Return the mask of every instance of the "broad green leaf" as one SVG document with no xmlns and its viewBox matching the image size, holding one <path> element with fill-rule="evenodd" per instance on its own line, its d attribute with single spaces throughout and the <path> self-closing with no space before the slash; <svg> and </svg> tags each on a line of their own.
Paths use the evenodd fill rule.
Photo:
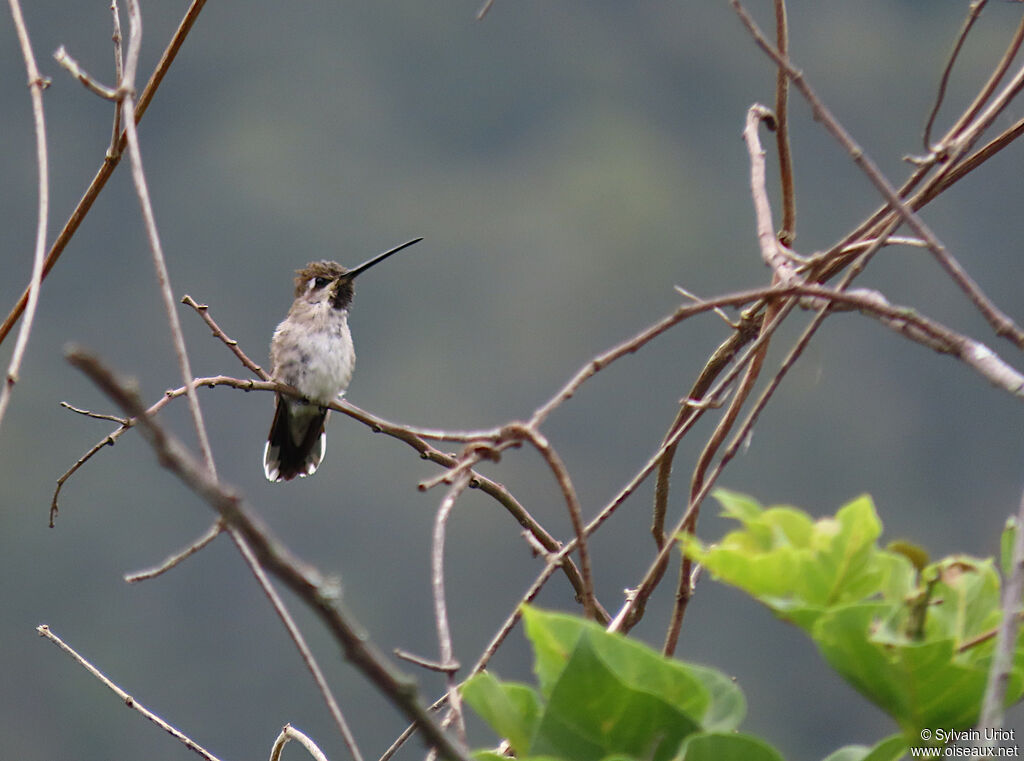
<svg viewBox="0 0 1024 761">
<path fill-rule="evenodd" d="M 537 693 L 529 686 L 510 682 L 500 682 L 488 672 L 481 672 L 467 680 L 460 691 L 464 700 L 501 736 L 507 739 L 518 755 L 526 756 L 530 751 L 532 739 L 538 725 L 541 706 Z"/>
<path fill-rule="evenodd" d="M 824 519 L 817 522 L 811 535 L 811 550 L 800 574 L 795 592 L 798 597 L 812 604 L 829 605 L 861 599 L 878 591 L 884 581 L 883 572 L 876 561 L 877 552 L 876 541 L 881 533 L 882 527 L 870 498 L 863 496 L 840 508 L 834 519 Z"/>
<path fill-rule="evenodd" d="M 683 737 L 697 730 L 699 725 L 693 716 L 680 710 L 655 690 L 645 690 L 642 685 L 628 681 L 604 658 L 597 639 L 587 630 L 580 638 L 561 677 L 550 695 L 533 744 L 533 751 L 584 761 L 618 753 L 640 758 L 669 759 L 676 750 Z M 688 679 L 683 689 L 706 702 L 706 693 L 696 680 Z"/>
<path fill-rule="evenodd" d="M 932 599 L 937 602 L 929 608 L 927 619 L 927 631 L 930 636 L 953 638 L 957 645 L 998 625 L 1001 618 L 1000 599 L 1000 580 L 991 560 L 981 560 L 965 556 L 953 556 L 934 564 L 937 581 L 932 591 Z"/>
<path fill-rule="evenodd" d="M 925 552 L 904 542 L 882 551 L 877 544 L 883 528 L 869 497 L 859 497 L 840 508 L 834 516 L 813 521 L 793 507 L 762 507 L 754 501 L 728 491 L 718 495 L 726 514 L 743 524 L 716 544 L 706 545 L 692 537 L 681 537 L 683 552 L 703 564 L 716 578 L 743 589 L 784 618 L 808 631 L 829 663 L 857 689 L 894 717 L 909 738 L 922 728 L 970 726 L 977 714 L 994 646 L 993 633 L 1001 618 L 1000 580 L 992 561 L 954 555 L 929 565 Z M 1024 636 L 1018 642 L 1007 690 L 1007 702 L 1017 701 L 1024 689 Z M 871 748 L 870 754 L 882 760 L 901 742 L 895 740 L 891 746 Z M 1015 532 L 1010 527 L 1003 535 L 1003 555 Z M 852 747 L 842 752 L 853 757 L 861 750 Z"/>
<path fill-rule="evenodd" d="M 522 613 L 526 634 L 532 645 L 534 654 L 534 670 L 539 682 L 541 694 L 547 698 L 557 682 L 583 630 L 580 619 L 565 615 L 564 616 L 545 614 L 529 606 L 523 606 Z"/>
<path fill-rule="evenodd" d="M 814 628 L 813 636 L 825 659 L 859 691 L 893 716 L 909 738 L 923 728 L 943 727 L 966 728 L 976 720 L 987 678 L 987 669 L 956 655 L 952 638 L 916 642 L 893 637 L 892 633 L 878 629 L 880 619 L 888 610 L 886 603 L 863 603 L 833 609 L 821 616 Z M 1008 686 L 1008 698 L 1015 700 L 1020 696 L 1021 674 L 1013 673 Z"/>
<path fill-rule="evenodd" d="M 538 662 L 536 668 L 543 684 L 546 675 L 550 688 L 556 686 L 565 675 L 565 670 L 585 635 L 589 638 L 587 646 L 596 656 L 606 670 L 627 687 L 657 696 L 681 712 L 699 718 L 703 717 L 710 704 L 710 698 L 702 680 L 689 665 L 666 657 L 641 643 L 618 634 L 610 634 L 598 625 L 575 616 L 545 611 L 529 606 L 523 606 L 523 617 L 527 635 L 533 645 L 536 659 L 546 658 L 543 668 Z M 544 696 L 550 697 L 551 689 Z"/>
<path fill-rule="evenodd" d="M 751 735 L 735 733 L 708 733 L 693 734 L 684 743 L 678 761 L 784 761 L 782 755 L 769 744 Z"/>
<path fill-rule="evenodd" d="M 825 518 L 814 522 L 803 512 L 791 507 L 772 507 L 764 509 L 732 493 L 717 495 L 730 516 L 743 522 L 743 529 L 730 532 L 717 544 L 706 546 L 691 536 L 681 536 L 683 552 L 706 566 L 718 578 L 743 589 L 774 609 L 779 615 L 809 630 L 818 616 L 831 605 L 859 600 L 878 593 L 892 582 L 892 573 L 904 569 L 906 560 L 894 561 L 895 555 L 879 551 L 876 542 L 882 528 L 870 498 L 860 497 L 842 507 L 833 518 Z"/>
<path fill-rule="evenodd" d="M 703 684 L 710 698 L 710 703 L 700 725 L 707 731 L 729 731 L 737 729 L 746 714 L 746 703 L 743 693 L 733 680 L 718 670 L 694 664 L 686 664 L 689 672 Z"/>
<path fill-rule="evenodd" d="M 588 761 L 612 754 L 624 754 L 640 758 L 669 759 L 684 736 L 700 728 L 701 718 L 710 711 L 711 698 L 703 680 L 682 663 L 667 659 L 645 646 L 621 636 L 606 633 L 601 627 L 574 617 L 524 608 L 524 619 L 530 640 L 544 648 L 548 673 L 557 674 L 546 690 L 546 703 L 529 752 L 536 754 L 550 754 L 577 761 Z M 565 653 L 563 664 L 555 664 L 556 654 Z"/>
</svg>

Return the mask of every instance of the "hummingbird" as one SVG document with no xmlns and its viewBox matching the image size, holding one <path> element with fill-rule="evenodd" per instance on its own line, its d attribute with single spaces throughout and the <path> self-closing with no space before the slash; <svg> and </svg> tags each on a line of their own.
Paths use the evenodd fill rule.
<svg viewBox="0 0 1024 761">
<path fill-rule="evenodd" d="M 416 238 L 376 256 L 350 271 L 334 261 L 315 261 L 297 272 L 294 282 L 294 300 L 286 317 L 275 329 L 270 348 L 273 379 L 293 387 L 303 395 L 302 399 L 276 394 L 276 410 L 265 447 L 263 461 L 266 478 L 274 483 L 314 474 L 324 458 L 326 446 L 325 424 L 329 413 L 328 405 L 346 392 L 354 370 L 355 356 L 348 318 L 354 292 L 354 281 L 357 276 L 392 255 L 422 240 Z"/>
</svg>

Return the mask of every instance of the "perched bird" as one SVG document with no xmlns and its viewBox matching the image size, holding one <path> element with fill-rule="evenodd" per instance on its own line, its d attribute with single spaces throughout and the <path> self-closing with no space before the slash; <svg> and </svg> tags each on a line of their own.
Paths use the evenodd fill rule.
<svg viewBox="0 0 1024 761">
<path fill-rule="evenodd" d="M 418 238 L 385 252 L 349 271 L 334 261 L 312 262 L 296 273 L 294 301 L 286 317 L 275 329 L 270 348 L 273 380 L 295 387 L 303 396 L 303 400 L 277 394 L 275 413 L 264 451 L 264 471 L 268 480 L 275 482 L 312 475 L 323 460 L 326 446 L 325 424 L 329 411 L 327 406 L 347 390 L 354 368 L 355 356 L 348 318 L 354 292 L 354 279 L 363 272 L 395 253 L 422 240 Z"/>
</svg>

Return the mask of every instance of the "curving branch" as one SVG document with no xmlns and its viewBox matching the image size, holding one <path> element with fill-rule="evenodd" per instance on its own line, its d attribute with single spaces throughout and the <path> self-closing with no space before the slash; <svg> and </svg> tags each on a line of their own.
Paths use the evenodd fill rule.
<svg viewBox="0 0 1024 761">
<path fill-rule="evenodd" d="M 14 347 L 0 393 L 0 426 L 4 418 L 14 387 L 18 380 L 21 364 L 26 350 L 38 304 L 39 293 L 44 272 L 44 258 L 49 211 L 49 172 L 46 133 L 42 93 L 50 83 L 39 72 L 18 0 L 8 0 L 27 72 L 36 141 L 37 187 L 38 198 L 36 232 L 31 278 L 24 297 L 26 315 Z"/>
</svg>

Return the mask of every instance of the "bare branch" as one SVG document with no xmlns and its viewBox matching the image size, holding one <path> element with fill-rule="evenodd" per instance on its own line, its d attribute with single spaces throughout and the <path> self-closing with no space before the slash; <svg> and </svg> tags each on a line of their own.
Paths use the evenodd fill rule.
<svg viewBox="0 0 1024 761">
<path fill-rule="evenodd" d="M 42 279 L 44 275 L 44 258 L 49 211 L 49 174 L 46 132 L 42 93 L 49 83 L 39 72 L 18 0 L 8 0 L 27 72 L 36 142 L 37 190 L 38 197 L 36 231 L 31 278 L 24 297 L 25 301 L 26 318 L 18 335 L 0 393 L 0 427 L 4 418 L 14 387 L 17 382 L 23 358 L 26 351 L 37 308 Z M 0 344 L 3 339 L 4 332 L 0 337 Z"/>
<path fill-rule="evenodd" d="M 221 534 L 224 528 L 222 521 L 216 521 L 205 533 L 182 550 L 172 555 L 159 565 L 145 570 L 125 575 L 124 580 L 130 584 L 152 579 L 172 569 L 192 555 L 201 550 Z"/>
<path fill-rule="evenodd" d="M 926 151 L 932 151 L 931 132 L 936 118 L 944 100 L 947 87 L 953 69 L 968 35 L 989 0 L 973 0 L 970 4 L 967 17 L 955 42 L 950 56 L 941 76 L 934 105 L 926 121 L 923 133 L 923 143 Z M 979 96 L 980 102 L 984 102 Z"/>
<path fill-rule="evenodd" d="M 748 149 L 750 164 L 751 188 L 755 211 L 758 238 L 763 260 L 773 273 L 774 282 L 787 282 L 796 277 L 796 265 L 800 258 L 780 240 L 775 231 L 766 187 L 765 154 L 758 135 L 758 126 L 763 122 L 772 127 L 776 124 L 775 118 L 768 109 L 758 103 L 748 109 L 743 137 Z"/>
<path fill-rule="evenodd" d="M 60 46 L 54 54 L 54 59 L 92 93 L 106 100 L 117 101 L 118 93 L 116 88 L 109 88 L 101 84 L 82 69 L 74 58 L 68 54 L 64 46 Z"/>
<path fill-rule="evenodd" d="M 575 535 L 583 582 L 583 597 L 582 602 L 585 616 L 591 619 L 599 620 L 597 612 L 598 606 L 595 594 L 591 566 L 590 555 L 579 501 L 567 470 L 561 459 L 545 437 L 537 431 L 529 427 L 520 428 L 515 433 L 524 435 L 538 451 L 548 465 L 558 484 L 567 507 Z"/>
<path fill-rule="evenodd" d="M 36 628 L 39 635 L 49 640 L 55 644 L 95 677 L 105 686 L 117 695 L 122 702 L 162 729 L 183 744 L 187 748 L 208 761 L 220 761 L 217 757 L 190 738 L 144 706 L 108 678 L 98 669 L 51 631 L 47 625 L 43 624 Z"/>
<path fill-rule="evenodd" d="M 458 671 L 462 667 L 458 661 L 444 662 L 440 662 L 428 659 L 398 648 L 394 648 L 392 652 L 399 658 L 413 664 L 428 670 L 440 673 L 450 674 Z"/>
<path fill-rule="evenodd" d="M 781 244 L 788 247 L 793 245 L 796 237 L 796 208 L 794 182 L 788 123 L 788 104 L 789 78 L 781 68 L 777 70 L 775 108 L 776 130 L 776 143 L 779 161 L 782 198 L 783 219 L 778 238 Z M 776 38 L 777 48 L 784 57 L 788 57 L 788 26 L 785 0 L 774 0 L 776 24 Z"/>
<path fill-rule="evenodd" d="M 175 305 L 175 300 L 150 198 L 142 162 L 142 157 L 136 125 L 134 81 L 141 47 L 142 21 L 137 0 L 127 0 L 129 16 L 129 39 L 122 80 L 118 83 L 117 93 L 125 115 L 125 130 L 132 174 L 164 306 L 194 425 L 204 461 L 212 476 L 216 478 L 216 468 L 197 393 L 193 384 L 193 375 L 184 337 Z"/>
<path fill-rule="evenodd" d="M 291 740 L 296 740 L 305 747 L 315 761 L 328 761 L 327 758 L 311 738 L 293 727 L 287 723 L 276 740 L 270 756 L 270 761 L 280 761 L 281 756 L 284 746 Z"/>
<path fill-rule="evenodd" d="M 210 317 L 208 305 L 198 303 L 190 296 L 186 294 L 181 300 L 182 303 L 194 309 L 200 317 L 211 329 L 213 335 L 223 342 L 235 355 L 246 368 L 263 380 L 270 381 L 271 377 L 264 369 L 248 357 L 240 347 L 238 341 L 227 336 L 215 321 Z"/>
<path fill-rule="evenodd" d="M 64 401 L 59 403 L 61 407 L 81 415 L 95 419 L 108 421 L 117 423 L 122 426 L 128 426 L 130 421 L 126 418 L 102 413 L 98 413 L 88 410 L 76 407 Z"/>
<path fill-rule="evenodd" d="M 451 664 L 455 661 L 445 595 L 444 572 L 444 548 L 447 522 L 455 502 L 468 485 L 469 475 L 463 471 L 455 480 L 447 491 L 438 509 L 435 519 L 432 537 L 431 562 L 431 584 L 433 596 L 435 622 L 438 638 L 441 664 Z M 463 745 L 467 744 L 466 731 L 457 681 L 454 670 L 446 669 L 447 694 L 458 736 Z"/>
</svg>

